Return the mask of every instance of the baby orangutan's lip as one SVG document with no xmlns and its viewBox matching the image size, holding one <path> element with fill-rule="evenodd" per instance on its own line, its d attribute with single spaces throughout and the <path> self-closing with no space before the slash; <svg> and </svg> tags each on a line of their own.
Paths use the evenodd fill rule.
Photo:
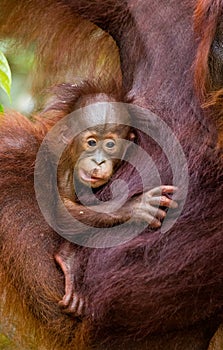
<svg viewBox="0 0 223 350">
<path fill-rule="evenodd" d="M 94 176 L 87 172 L 82 169 L 80 169 L 79 174 L 79 175 L 82 180 L 86 182 L 95 183 L 99 181 L 103 181 L 106 179 L 102 178 L 104 177 Z"/>
</svg>

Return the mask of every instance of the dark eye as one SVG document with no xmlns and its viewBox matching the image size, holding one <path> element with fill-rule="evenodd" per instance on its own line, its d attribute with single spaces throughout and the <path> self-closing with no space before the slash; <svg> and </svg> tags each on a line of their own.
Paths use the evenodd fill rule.
<svg viewBox="0 0 223 350">
<path fill-rule="evenodd" d="M 88 146 L 93 147 L 95 147 L 97 143 L 95 139 L 89 139 L 87 142 Z"/>
<path fill-rule="evenodd" d="M 111 140 L 109 141 L 104 145 L 109 149 L 111 149 L 115 147 L 115 142 Z"/>
</svg>

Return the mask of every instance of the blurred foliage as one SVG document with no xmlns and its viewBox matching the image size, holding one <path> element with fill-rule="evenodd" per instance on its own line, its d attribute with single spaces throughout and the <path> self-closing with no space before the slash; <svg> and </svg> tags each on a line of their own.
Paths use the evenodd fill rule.
<svg viewBox="0 0 223 350">
<path fill-rule="evenodd" d="M 11 87 L 11 71 L 7 60 L 5 56 L 1 50 L 0 53 L 0 87 L 7 95 L 11 102 L 11 95 L 10 97 Z M 0 112 L 3 112 L 4 110 L 4 109 L 1 103 L 0 106 Z"/>
<path fill-rule="evenodd" d="M 33 109 L 35 103 L 31 94 L 31 77 L 30 73 L 33 69 L 34 65 L 34 53 L 32 49 L 17 49 L 12 51 L 12 46 L 10 41 L 0 41 L 0 49 L 6 56 L 10 66 L 12 74 L 11 100 L 11 104 L 4 91 L 0 91 L 0 101 L 4 108 L 12 108 L 21 112 L 25 114 L 29 114 Z"/>
<path fill-rule="evenodd" d="M 0 350 L 14 350 L 15 348 L 11 341 L 5 336 L 1 334 L 0 335 Z"/>
</svg>

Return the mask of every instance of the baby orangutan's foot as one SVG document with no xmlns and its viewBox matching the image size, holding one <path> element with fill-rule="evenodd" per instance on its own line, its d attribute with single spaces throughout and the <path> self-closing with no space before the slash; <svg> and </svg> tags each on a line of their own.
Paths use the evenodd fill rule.
<svg viewBox="0 0 223 350">
<path fill-rule="evenodd" d="M 78 294 L 75 290 L 75 284 L 74 279 L 76 271 L 76 267 L 73 263 L 73 258 L 72 254 L 68 254 L 65 249 L 64 249 L 59 252 L 55 254 L 55 259 L 58 264 L 61 268 L 64 274 L 65 278 L 65 294 L 62 299 L 59 303 L 60 307 L 62 308 L 64 312 L 69 314 L 73 314 L 80 317 L 84 314 L 86 305 L 85 300 L 82 296 L 78 295 Z"/>
<path fill-rule="evenodd" d="M 74 290 L 72 287 L 70 291 L 67 290 L 65 295 L 64 295 L 62 300 L 60 301 L 59 302 L 60 307 L 62 308 L 65 313 L 71 314 L 75 314 L 75 315 L 80 317 L 84 315 L 85 309 L 85 302 L 84 298 L 79 295 Z"/>
</svg>

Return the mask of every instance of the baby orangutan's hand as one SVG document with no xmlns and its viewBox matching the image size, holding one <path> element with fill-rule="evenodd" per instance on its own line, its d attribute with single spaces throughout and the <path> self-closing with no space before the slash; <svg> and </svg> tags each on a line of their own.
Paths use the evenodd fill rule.
<svg viewBox="0 0 223 350">
<path fill-rule="evenodd" d="M 178 188 L 174 186 L 167 185 L 163 185 L 154 188 L 148 191 L 134 199 L 133 209 L 132 207 L 133 213 L 132 220 L 140 222 L 145 221 L 149 224 L 149 226 L 153 228 L 157 228 L 161 226 L 161 221 L 166 217 L 166 211 L 159 207 L 164 207 L 174 209 L 178 207 L 177 202 L 171 199 L 165 195 L 172 194 L 176 192 Z"/>
</svg>

